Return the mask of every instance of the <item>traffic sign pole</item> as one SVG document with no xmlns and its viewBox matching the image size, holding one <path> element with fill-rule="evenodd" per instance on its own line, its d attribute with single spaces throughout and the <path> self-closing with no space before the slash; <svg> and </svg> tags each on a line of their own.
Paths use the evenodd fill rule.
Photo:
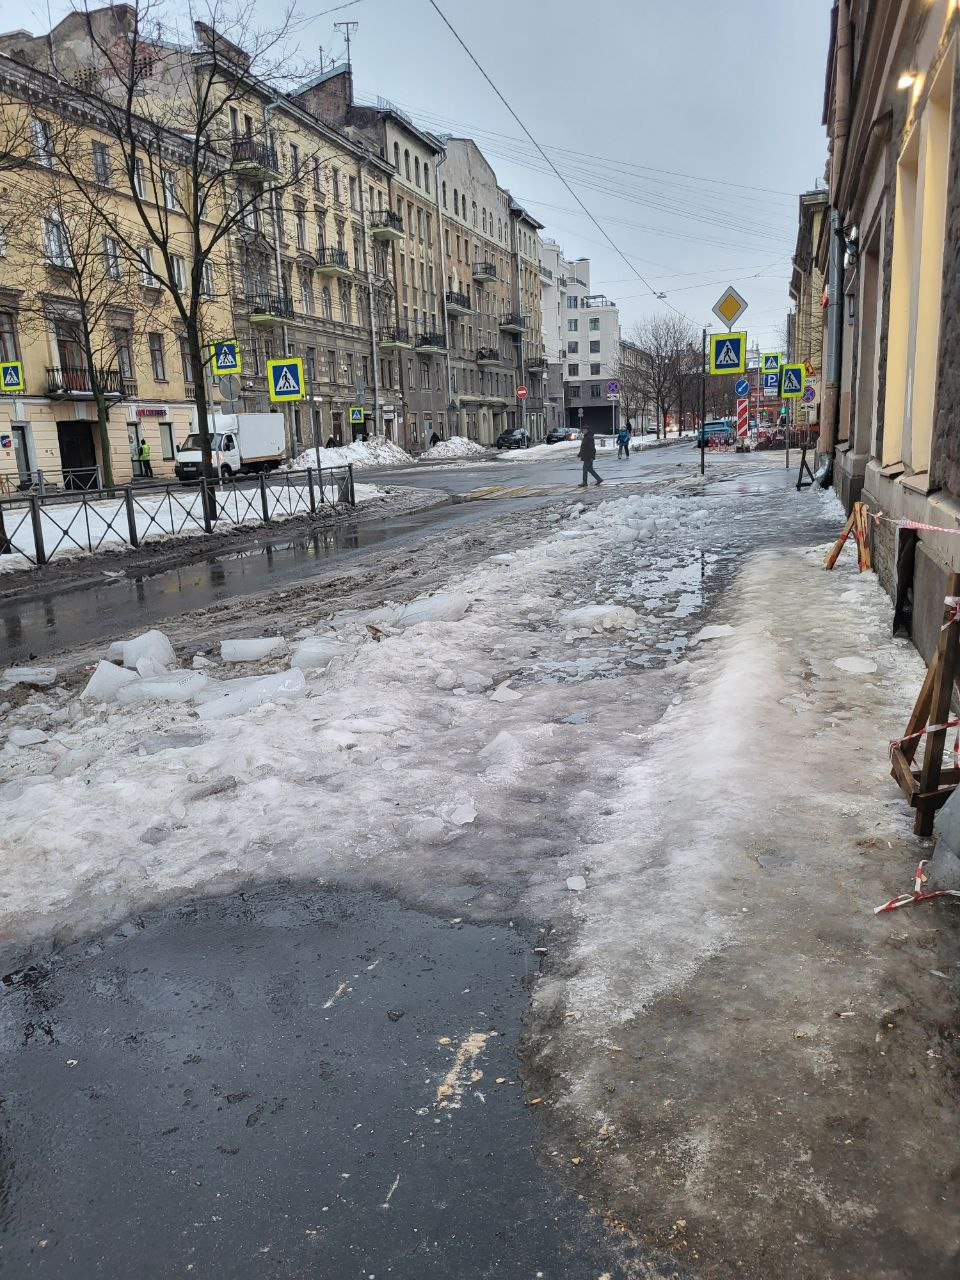
<svg viewBox="0 0 960 1280">
<path fill-rule="evenodd" d="M 707 328 L 704 326 L 702 336 L 702 367 L 701 390 L 700 439 L 700 474 L 703 475 L 705 471 L 705 407 L 707 374 Z"/>
</svg>

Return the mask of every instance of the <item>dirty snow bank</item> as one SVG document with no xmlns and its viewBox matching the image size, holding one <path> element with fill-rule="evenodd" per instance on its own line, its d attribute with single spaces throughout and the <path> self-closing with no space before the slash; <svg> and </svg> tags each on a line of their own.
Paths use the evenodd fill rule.
<svg viewBox="0 0 960 1280">
<path fill-rule="evenodd" d="M 468 459 L 475 460 L 492 456 L 489 448 L 467 438 L 458 436 L 454 436 L 431 447 L 420 456 L 419 461 L 426 462 L 431 462 L 439 460 L 453 460 Z"/>
<path fill-rule="evenodd" d="M 356 441 L 336 448 L 321 448 L 319 452 L 319 466 L 323 469 L 351 464 L 357 468 L 406 465 L 414 462 L 413 457 L 395 443 L 382 437 L 372 437 L 365 441 Z M 304 470 L 309 467 L 316 468 L 318 464 L 318 450 L 310 448 L 295 458 L 287 469 Z"/>
</svg>

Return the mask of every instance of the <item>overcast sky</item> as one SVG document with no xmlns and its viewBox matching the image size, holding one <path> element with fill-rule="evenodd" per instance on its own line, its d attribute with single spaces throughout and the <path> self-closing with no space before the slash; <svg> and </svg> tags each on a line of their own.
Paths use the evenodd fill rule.
<svg viewBox="0 0 960 1280">
<path fill-rule="evenodd" d="M 345 43 L 333 22 L 357 21 L 352 47 L 356 92 L 361 101 L 387 97 L 427 128 L 475 137 L 505 186 L 546 225 L 543 234 L 559 241 L 568 257 L 590 256 L 594 289 L 618 301 L 625 333 L 635 321 L 663 307 L 650 290 L 660 291 L 695 324 L 718 324 L 710 309 L 728 282 L 740 290 L 750 305 L 740 323 L 764 350 L 775 347 L 788 305 L 787 284 L 796 231 L 797 194 L 822 181 L 826 148 L 821 117 L 830 0 L 437 0 L 441 8 L 522 120 L 632 264 L 618 257 L 545 164 L 426 0 L 357 0 L 336 12 L 324 12 L 345 0 L 305 0 L 299 12 L 314 19 L 303 28 L 304 56 L 342 57 Z M 46 0 L 0 0 L 0 26 L 44 29 L 48 10 Z M 276 19 L 281 4 L 258 0 L 258 16 L 265 25 Z M 49 0 L 54 21 L 71 7 L 65 0 Z"/>
</svg>

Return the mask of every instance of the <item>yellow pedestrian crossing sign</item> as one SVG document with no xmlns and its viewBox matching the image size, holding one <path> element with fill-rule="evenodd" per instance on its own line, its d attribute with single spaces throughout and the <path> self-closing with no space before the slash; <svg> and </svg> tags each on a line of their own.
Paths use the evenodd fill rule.
<svg viewBox="0 0 960 1280">
<path fill-rule="evenodd" d="M 303 361 L 297 358 L 267 360 L 268 391 L 270 400 L 276 402 L 300 400 L 305 399 Z"/>
<path fill-rule="evenodd" d="M 781 353 L 777 352 L 775 353 L 767 353 L 761 354 L 761 372 L 766 373 L 774 373 L 779 372 L 782 359 Z"/>
<path fill-rule="evenodd" d="M 215 342 L 210 345 L 211 365 L 213 375 L 218 377 L 233 374 L 239 374 L 242 370 L 242 364 L 238 342 L 233 339 Z"/>
<path fill-rule="evenodd" d="M 364 411 L 363 407 L 357 406 L 351 406 L 349 409 L 349 421 L 351 425 L 356 424 L 364 424 Z"/>
<path fill-rule="evenodd" d="M 710 373 L 718 375 L 723 374 L 742 374 L 745 370 L 747 336 L 745 332 L 731 333 L 714 334 L 710 336 Z"/>
<path fill-rule="evenodd" d="M 5 361 L 0 363 L 0 391 L 11 393 L 24 393 L 25 385 L 22 361 Z"/>
<path fill-rule="evenodd" d="M 800 398 L 803 393 L 805 381 L 805 368 L 803 363 L 796 363 L 783 365 L 781 394 L 781 398 Z"/>
</svg>

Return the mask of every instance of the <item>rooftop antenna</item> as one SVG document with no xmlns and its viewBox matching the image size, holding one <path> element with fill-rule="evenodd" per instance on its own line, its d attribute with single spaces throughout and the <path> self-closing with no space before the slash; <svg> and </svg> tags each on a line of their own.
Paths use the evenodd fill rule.
<svg viewBox="0 0 960 1280">
<path fill-rule="evenodd" d="M 342 31 L 346 44 L 346 58 L 348 71 L 352 72 L 351 53 L 351 39 L 358 29 L 359 23 L 356 21 L 343 21 L 334 23 L 335 30 Z"/>
</svg>

